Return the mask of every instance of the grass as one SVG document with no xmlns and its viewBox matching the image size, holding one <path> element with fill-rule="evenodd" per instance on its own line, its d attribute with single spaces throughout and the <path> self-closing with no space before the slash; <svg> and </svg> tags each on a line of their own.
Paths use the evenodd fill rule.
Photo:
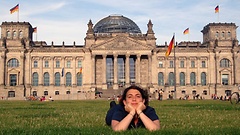
<svg viewBox="0 0 240 135">
<path fill-rule="evenodd" d="M 240 134 L 240 104 L 232 105 L 229 102 L 213 100 L 176 100 L 154 101 L 150 101 L 150 106 L 154 107 L 161 121 L 161 130 L 154 132 L 150 132 L 145 129 L 135 129 L 122 132 L 113 132 L 110 127 L 105 125 L 105 116 L 109 106 L 109 101 L 101 100 L 86 100 L 82 101 L 57 101 L 51 102 L 29 101 L 0 101 L 0 134 L 6 135 L 7 134 L 37 134 L 45 135 L 49 134 L 53 135 L 58 134 L 62 135 L 71 134 L 90 135 L 129 134 L 149 135 L 152 134 L 215 134 L 219 135 L 222 134 Z"/>
</svg>

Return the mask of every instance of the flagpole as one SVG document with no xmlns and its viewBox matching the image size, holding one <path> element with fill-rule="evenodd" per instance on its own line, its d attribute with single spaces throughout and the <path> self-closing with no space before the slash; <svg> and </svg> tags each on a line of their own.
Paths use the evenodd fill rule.
<svg viewBox="0 0 240 135">
<path fill-rule="evenodd" d="M 20 6 L 18 4 L 18 9 L 17 20 L 19 23 L 19 18 Z"/>
<path fill-rule="evenodd" d="M 176 92 L 177 94 L 176 89 L 176 62 L 175 49 L 176 46 L 175 45 L 176 42 L 175 41 L 176 39 L 175 34 L 174 32 L 174 36 L 175 40 L 174 38 L 174 45 L 173 43 L 174 47 L 174 94 L 175 92 L 174 96 L 175 100 L 177 97 Z"/>
</svg>

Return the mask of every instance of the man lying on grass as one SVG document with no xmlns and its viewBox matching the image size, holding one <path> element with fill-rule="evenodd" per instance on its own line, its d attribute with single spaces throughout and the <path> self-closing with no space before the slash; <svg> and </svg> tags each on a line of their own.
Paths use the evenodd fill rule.
<svg viewBox="0 0 240 135">
<path fill-rule="evenodd" d="M 160 128 L 160 122 L 154 108 L 148 106 L 149 101 L 148 99 L 149 97 L 147 91 L 146 91 L 139 87 L 134 85 L 125 89 L 121 98 L 118 105 L 117 106 L 114 100 L 110 104 L 110 108 L 106 116 L 106 124 L 110 126 L 111 124 L 112 129 L 115 131 L 122 131 L 133 128 L 143 127 L 151 131 L 159 130 Z"/>
</svg>

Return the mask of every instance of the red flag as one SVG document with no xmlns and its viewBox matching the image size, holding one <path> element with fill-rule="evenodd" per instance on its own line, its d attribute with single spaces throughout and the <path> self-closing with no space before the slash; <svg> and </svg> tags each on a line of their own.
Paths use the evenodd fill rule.
<svg viewBox="0 0 240 135">
<path fill-rule="evenodd" d="M 218 4 L 215 8 L 215 13 L 219 13 L 219 6 Z"/>
<path fill-rule="evenodd" d="M 166 58 L 167 57 L 169 56 L 171 52 L 174 47 L 174 36 L 173 36 L 170 42 L 167 50 L 165 54 Z"/>
<path fill-rule="evenodd" d="M 34 33 L 37 33 L 37 27 L 34 27 L 33 30 Z"/>
<path fill-rule="evenodd" d="M 10 9 L 10 12 L 11 14 L 17 11 L 19 11 L 19 4 L 16 5 L 16 6 Z"/>
<path fill-rule="evenodd" d="M 184 34 L 189 34 L 189 28 L 188 28 L 184 30 L 183 34 L 186 35 Z"/>
</svg>

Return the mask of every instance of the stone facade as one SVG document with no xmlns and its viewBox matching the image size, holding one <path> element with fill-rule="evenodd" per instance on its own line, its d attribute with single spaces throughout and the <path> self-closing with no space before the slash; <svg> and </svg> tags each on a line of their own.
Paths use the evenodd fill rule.
<svg viewBox="0 0 240 135">
<path fill-rule="evenodd" d="M 29 22 L 3 22 L 1 26 L 0 55 L 0 95 L 3 99 L 16 100 L 23 100 L 30 95 L 52 97 L 56 100 L 67 100 L 94 99 L 96 90 L 106 91 L 115 90 L 127 87 L 133 84 L 139 85 L 153 93 L 157 90 L 163 90 L 163 99 L 167 99 L 169 95 L 178 98 L 188 95 L 192 98 L 198 94 L 204 98 L 209 100 L 214 93 L 218 96 L 224 96 L 236 91 L 240 91 L 240 65 L 239 46 L 236 32 L 237 26 L 233 23 L 210 23 L 203 28 L 203 43 L 197 42 L 179 42 L 168 58 L 164 56 L 167 49 L 168 45 L 157 45 L 155 36 L 152 27 L 154 26 L 150 20 L 147 25 L 148 29 L 147 34 L 137 33 L 95 33 L 93 29 L 93 25 L 90 19 L 88 26 L 88 30 L 86 34 L 84 45 L 64 45 L 64 41 L 62 45 L 48 45 L 43 41 L 33 41 L 32 39 L 34 30 Z M 174 81 L 176 77 L 176 86 Z"/>
</svg>

